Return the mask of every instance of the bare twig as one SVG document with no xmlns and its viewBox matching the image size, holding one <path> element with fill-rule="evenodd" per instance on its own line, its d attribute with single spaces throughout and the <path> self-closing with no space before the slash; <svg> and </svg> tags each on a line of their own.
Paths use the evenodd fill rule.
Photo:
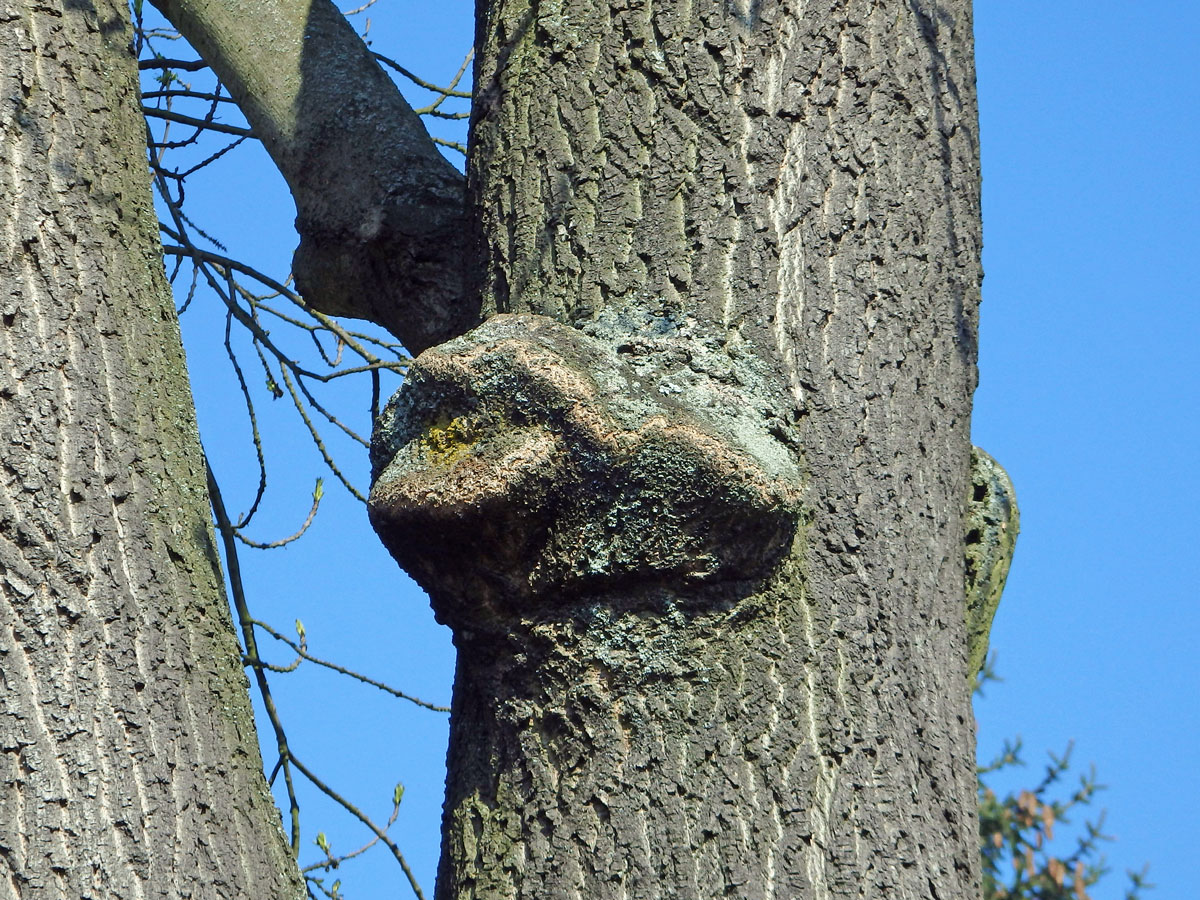
<svg viewBox="0 0 1200 900">
<path fill-rule="evenodd" d="M 150 70 L 157 69 L 162 70 L 199 71 L 209 68 L 208 64 L 202 60 L 184 60 L 157 57 L 150 59 L 142 59 L 138 61 L 139 70 Z"/>
<path fill-rule="evenodd" d="M 143 112 L 146 116 L 191 126 L 203 131 L 209 131 L 243 137 L 255 137 L 251 129 L 239 126 L 229 125 L 212 120 L 200 119 L 166 109 L 153 107 L 143 107 Z"/>
<path fill-rule="evenodd" d="M 259 657 L 252 618 L 245 597 L 233 528 L 226 511 L 221 493 L 206 455 L 204 459 L 211 505 L 225 551 L 227 573 L 229 577 L 234 607 L 238 618 L 247 657 L 255 660 Z M 300 837 L 299 804 L 295 794 L 291 770 L 292 757 L 287 738 L 262 667 L 253 664 L 254 677 L 265 709 L 275 735 L 279 755 L 276 770 L 282 769 L 289 801 L 291 824 L 291 846 L 293 855 L 299 855 Z"/>
<path fill-rule="evenodd" d="M 438 107 L 448 98 L 452 96 L 461 97 L 463 92 L 454 92 L 458 85 L 465 74 L 474 55 L 474 47 L 466 55 L 459 69 L 447 87 L 432 89 L 440 95 L 431 105 L 415 111 L 420 115 L 436 115 L 446 118 L 469 117 L 469 113 L 457 114 L 451 116 L 444 113 L 437 112 Z"/>
<path fill-rule="evenodd" d="M 429 107 L 418 111 L 420 115 L 427 115 L 448 120 L 464 120 L 470 118 L 470 112 L 461 112 L 449 113 L 443 112 L 433 107 Z"/>
<path fill-rule="evenodd" d="M 323 782 L 298 759 L 292 755 L 291 760 L 296 769 L 302 774 L 316 787 L 340 805 L 372 831 L 390 850 L 404 872 L 414 893 L 419 900 L 424 900 L 424 895 L 417 882 L 415 876 L 397 845 L 385 832 L 355 806 Z"/>
<path fill-rule="evenodd" d="M 199 99 L 212 102 L 235 103 L 230 97 L 214 93 L 194 91 L 189 89 L 174 89 L 170 90 L 146 91 L 142 93 L 142 100 L 161 99 L 171 100 L 177 98 Z"/>
<path fill-rule="evenodd" d="M 309 307 L 299 294 L 267 275 L 242 262 L 192 246 L 163 246 L 164 253 L 211 263 L 219 267 L 240 272 L 254 279 L 292 302 L 352 348 L 368 365 L 350 370 L 341 370 L 341 375 L 376 369 L 387 369 L 401 373 L 407 369 L 408 356 L 401 357 L 395 362 L 383 361 L 363 348 L 359 342 L 365 340 L 387 349 L 399 349 L 401 345 L 384 341 L 346 329 L 335 320 Z M 160 229 L 170 237 L 183 243 L 184 239 L 179 233 L 160 224 Z M 302 370 L 297 373 L 324 381 L 330 380 L 338 375 L 325 376 Z M 301 327 L 308 327 L 273 310 L 267 309 L 273 314 Z"/>
<path fill-rule="evenodd" d="M 300 538 L 308 530 L 315 518 L 323 493 L 323 480 L 318 477 L 313 494 L 313 503 L 308 515 L 297 532 L 285 538 L 270 542 L 258 542 L 244 536 L 239 529 L 236 533 L 237 539 L 249 546 L 259 549 L 273 549 L 282 547 Z"/>
<path fill-rule="evenodd" d="M 383 682 L 312 655 L 307 650 L 306 643 L 295 641 L 263 622 L 255 620 L 254 624 L 265 631 L 273 638 L 288 645 L 300 658 L 350 677 L 418 706 L 435 712 L 450 713 L 449 707 L 431 703 L 398 690 Z"/>
<path fill-rule="evenodd" d="M 308 414 L 296 393 L 296 389 L 285 367 L 280 372 L 300 416 L 310 433 L 312 439 L 327 466 L 352 496 L 365 504 L 367 499 L 347 478 L 333 460 L 325 445 L 324 441 Z M 363 439 L 343 427 L 348 433 L 362 441 Z M 322 408 L 321 412 L 329 418 Z M 306 394 L 311 402 L 311 396 Z M 342 425 L 334 420 L 336 424 Z"/>
<path fill-rule="evenodd" d="M 224 147 L 210 155 L 200 162 L 173 177 L 183 179 L 195 172 L 207 166 L 226 154 L 241 144 L 248 137 L 242 136 L 224 146 Z"/>
<path fill-rule="evenodd" d="M 457 91 L 449 87 L 443 88 L 422 79 L 393 60 L 377 52 L 371 53 L 379 62 L 392 69 L 416 85 L 437 94 L 465 99 L 470 99 L 472 95 L 468 92 Z"/>
<path fill-rule="evenodd" d="M 379 842 L 380 838 L 376 835 L 355 850 L 334 856 L 326 850 L 326 860 L 303 867 L 300 871 L 308 877 L 307 873 L 320 869 L 328 870 L 339 867 L 343 862 L 361 855 Z M 399 816 L 400 802 L 395 798 L 402 795 L 403 791 L 402 785 L 397 785 L 393 801 L 392 811 L 382 830 L 387 832 Z"/>
<path fill-rule="evenodd" d="M 256 512 L 264 496 L 267 482 L 267 473 L 265 461 L 265 455 L 257 420 L 257 416 L 252 397 L 231 341 L 231 332 L 232 316 L 227 313 L 224 340 L 224 346 L 238 381 L 251 426 L 253 443 L 259 472 L 259 478 L 255 497 L 248 511 L 241 516 L 234 527 L 235 531 L 248 525 Z"/>
<path fill-rule="evenodd" d="M 465 155 L 468 152 L 466 146 L 460 142 L 451 141 L 431 136 L 431 140 L 436 144 L 453 149 Z"/>
</svg>

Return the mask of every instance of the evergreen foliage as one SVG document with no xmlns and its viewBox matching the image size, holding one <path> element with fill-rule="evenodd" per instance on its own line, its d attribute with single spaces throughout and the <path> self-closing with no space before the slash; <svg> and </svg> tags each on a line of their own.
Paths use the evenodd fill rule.
<svg viewBox="0 0 1200 900">
<path fill-rule="evenodd" d="M 1086 815 L 1103 785 L 1097 782 L 1094 766 L 1080 776 L 1073 790 L 1067 782 L 1071 769 L 1072 744 L 1060 755 L 1050 754 L 1043 775 L 1033 787 L 1000 794 L 987 783 L 995 774 L 1024 765 L 1020 739 L 1006 744 L 993 761 L 979 768 L 979 798 L 980 844 L 984 900 L 1100 900 L 1093 890 L 1110 872 L 1102 852 L 1103 843 L 1114 839 L 1104 832 L 1105 813 Z M 1123 900 L 1140 900 L 1143 891 L 1152 887 L 1147 878 L 1148 867 L 1139 872 L 1129 872 Z M 988 664 L 979 683 L 997 679 Z"/>
</svg>

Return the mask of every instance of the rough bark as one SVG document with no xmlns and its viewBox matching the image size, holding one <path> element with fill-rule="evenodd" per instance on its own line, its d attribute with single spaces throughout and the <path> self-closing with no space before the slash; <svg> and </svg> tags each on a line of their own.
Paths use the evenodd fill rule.
<svg viewBox="0 0 1200 900">
<path fill-rule="evenodd" d="M 264 779 L 242 665 L 223 592 L 208 511 L 203 467 L 176 320 L 163 269 L 151 204 L 127 5 L 121 0 L 30 4 L 0 0 L 0 194 L 7 202 L 0 223 L 0 680 L 0 898 L 298 898 L 305 893 Z"/>
<path fill-rule="evenodd" d="M 459 646 L 439 898 L 976 897 L 979 889 L 973 727 L 968 690 L 963 554 L 980 275 L 979 171 L 969 0 L 852 0 L 845 2 L 682 0 L 493 0 L 480 5 L 469 192 L 484 260 L 479 269 L 485 311 L 522 314 L 502 329 L 487 325 L 423 359 L 377 431 L 373 515 L 381 535 L 424 584 Z M 782 553 L 777 533 L 756 547 L 728 526 L 689 544 L 684 563 L 660 534 L 695 535 L 714 528 L 711 508 L 680 480 L 644 494 L 657 505 L 602 501 L 603 523 L 582 542 L 572 524 L 595 495 L 627 498 L 646 433 L 687 424 L 716 459 L 790 457 L 773 498 L 753 503 L 731 472 L 722 490 L 742 504 L 738 516 L 792 521 Z M 576 425 L 618 381 L 628 385 L 631 424 L 611 415 L 581 458 Z M 717 395 L 754 412 L 760 426 L 751 438 L 732 432 L 696 400 Z M 609 350 L 547 356 L 546 319 L 575 328 Z M 685 408 L 678 416 L 645 399 L 679 393 Z M 656 470 L 666 479 L 688 478 L 688 462 Z M 588 373 L 596 358 L 618 359 L 600 378 Z M 576 387 L 547 402 L 546 384 Z M 566 508 L 546 513 L 543 499 L 558 497 Z M 424 533 L 424 547 L 398 536 Z"/>
<path fill-rule="evenodd" d="M 265 0 L 249 3 L 220 0 L 152 0 L 203 56 L 229 90 L 288 183 L 297 206 L 300 241 L 293 264 L 297 285 L 306 302 L 323 313 L 369 319 L 391 330 L 413 354 L 459 334 L 479 321 L 479 295 L 465 292 L 467 250 L 464 208 L 464 179 L 438 151 L 421 122 L 331 0 Z"/>
</svg>

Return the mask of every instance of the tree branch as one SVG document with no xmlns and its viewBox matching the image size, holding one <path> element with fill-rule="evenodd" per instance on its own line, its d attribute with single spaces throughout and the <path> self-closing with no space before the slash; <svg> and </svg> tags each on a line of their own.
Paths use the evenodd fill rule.
<svg viewBox="0 0 1200 900">
<path fill-rule="evenodd" d="M 149 116 L 202 129 L 236 136 L 247 137 L 254 136 L 249 129 L 217 122 L 212 120 L 200 119 L 166 109 L 150 107 L 143 107 L 143 113 Z"/>
<path fill-rule="evenodd" d="M 295 281 L 307 304 L 323 313 L 371 320 L 390 330 L 414 353 L 468 330 L 478 321 L 479 299 L 467 290 L 465 219 L 464 179 L 439 152 L 416 115 L 345 18 L 329 0 L 288 0 L 251 4 L 217 0 L 152 0 L 217 73 L 286 179 L 297 206 L 297 227 L 301 238 L 294 262 Z"/>
</svg>

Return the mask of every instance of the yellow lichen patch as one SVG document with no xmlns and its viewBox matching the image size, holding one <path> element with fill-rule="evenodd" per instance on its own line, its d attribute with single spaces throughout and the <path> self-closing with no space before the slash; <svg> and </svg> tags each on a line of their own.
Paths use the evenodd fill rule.
<svg viewBox="0 0 1200 900">
<path fill-rule="evenodd" d="M 478 437 L 477 431 L 469 416 L 451 417 L 443 414 L 427 425 L 418 441 L 419 452 L 441 465 L 450 465 L 469 452 Z"/>
</svg>

